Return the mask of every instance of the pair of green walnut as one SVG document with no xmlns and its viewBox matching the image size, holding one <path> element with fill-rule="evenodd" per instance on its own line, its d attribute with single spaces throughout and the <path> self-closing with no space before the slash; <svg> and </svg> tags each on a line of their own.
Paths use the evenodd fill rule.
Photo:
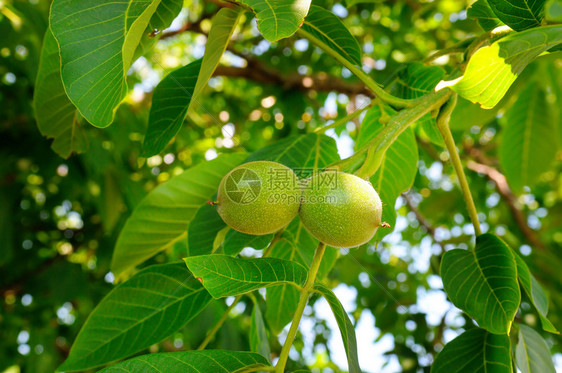
<svg viewBox="0 0 562 373">
<path fill-rule="evenodd" d="M 227 174 L 220 183 L 217 198 L 218 212 L 227 225 L 239 232 L 256 235 L 261 235 L 276 232 L 285 227 L 299 214 L 303 225 L 315 238 L 329 246 L 341 248 L 355 247 L 370 241 L 381 224 L 382 203 L 371 183 L 354 175 L 333 170 L 317 173 L 299 183 L 297 176 L 291 169 L 279 163 L 266 161 L 255 161 L 238 166 Z"/>
</svg>

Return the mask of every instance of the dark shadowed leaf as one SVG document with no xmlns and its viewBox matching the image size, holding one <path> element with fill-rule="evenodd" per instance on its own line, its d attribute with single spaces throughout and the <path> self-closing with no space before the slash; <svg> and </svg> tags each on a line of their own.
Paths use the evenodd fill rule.
<svg viewBox="0 0 562 373">
<path fill-rule="evenodd" d="M 260 367 L 270 367 L 269 362 L 262 356 L 256 353 L 218 350 L 209 350 L 205 351 L 186 351 L 143 355 L 106 368 L 99 373 L 121 373 L 125 372 L 130 373 L 146 372 L 167 373 L 196 373 L 207 372 L 226 373 L 247 371 L 258 371 Z"/>
<path fill-rule="evenodd" d="M 183 123 L 193 96 L 193 93 L 201 67 L 201 60 L 197 60 L 168 74 L 158 85 L 154 90 L 150 112 L 148 126 L 143 145 L 143 155 L 147 157 L 157 154 L 163 150 L 169 142 L 177 133 L 180 129 Z"/>
<path fill-rule="evenodd" d="M 72 371 L 90 369 L 128 356 L 161 341 L 179 329 L 194 317 L 213 300 L 203 287 L 185 267 L 182 262 L 168 264 L 151 266 L 141 271 L 111 291 L 99 304 L 86 321 L 74 343 L 67 359 L 60 367 L 59 371 Z"/>
<path fill-rule="evenodd" d="M 261 258 L 255 259 L 235 258 L 225 255 L 204 255 L 185 258 L 185 262 L 192 273 L 201 280 L 204 286 L 214 298 L 238 295 L 269 286 L 283 284 L 291 284 L 295 286 L 302 286 L 306 280 L 307 274 L 306 268 L 295 262 L 273 258 Z"/>
<path fill-rule="evenodd" d="M 139 44 L 135 53 L 135 57 L 138 57 L 144 54 L 151 49 L 160 38 L 162 34 L 162 30 L 166 29 L 179 14 L 183 6 L 183 0 L 161 0 L 156 10 L 152 16 L 149 23 L 140 40 Z"/>
<path fill-rule="evenodd" d="M 84 133 L 84 130 L 78 121 L 79 114 L 74 106 L 67 96 L 62 83 L 60 72 L 60 64 L 59 47 L 49 28 L 45 34 L 34 94 L 34 109 L 38 128 L 44 136 L 54 139 L 52 146 L 53 150 L 63 158 L 68 158 L 72 152 L 79 153 L 85 151 L 88 145 L 88 140 Z"/>
<path fill-rule="evenodd" d="M 230 229 L 226 234 L 223 246 L 223 251 L 226 255 L 230 255 L 232 256 L 237 255 L 240 251 L 246 247 L 250 247 L 256 250 L 260 250 L 265 248 L 269 244 L 273 238 L 274 234 L 262 235 L 251 235 L 243 233 Z"/>
<path fill-rule="evenodd" d="M 476 19 L 479 24 L 485 31 L 489 31 L 503 24 L 493 11 L 488 2 L 488 0 L 478 0 L 469 7 L 467 11 L 467 15 L 469 18 Z"/>
<path fill-rule="evenodd" d="M 206 204 L 200 207 L 190 224 L 188 230 L 188 244 L 189 256 L 204 255 L 212 253 L 215 239 L 217 235 L 226 225 L 218 213 L 216 207 Z"/>
<path fill-rule="evenodd" d="M 516 31 L 522 31 L 531 28 L 540 26 L 543 16 L 544 0 L 488 0 L 489 5 L 497 17 L 504 23 Z"/>
<path fill-rule="evenodd" d="M 493 334 L 485 330 L 476 328 L 465 332 L 447 344 L 439 354 L 432 366 L 430 373 L 512 373 L 512 367 L 510 349 L 510 339 L 505 335 L 499 335 Z"/>
<path fill-rule="evenodd" d="M 271 352 L 267 335 L 267 331 L 259 305 L 257 302 L 254 302 L 254 306 L 252 312 L 249 338 L 251 351 L 256 352 L 267 358 L 269 362 L 271 358 Z"/>
<path fill-rule="evenodd" d="M 446 252 L 443 257 L 441 265 L 441 274 L 445 290 L 453 303 L 477 321 L 480 326 L 495 334 L 507 334 L 520 304 L 520 290 L 517 281 L 517 269 L 515 260 L 510 248 L 503 241 L 491 234 L 484 234 L 477 237 L 475 250 L 454 249 Z"/>
</svg>

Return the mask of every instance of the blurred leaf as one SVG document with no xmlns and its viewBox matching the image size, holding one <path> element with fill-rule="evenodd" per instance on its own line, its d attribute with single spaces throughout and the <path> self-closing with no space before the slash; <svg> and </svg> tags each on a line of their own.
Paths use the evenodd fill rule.
<svg viewBox="0 0 562 373">
<path fill-rule="evenodd" d="M 425 66 L 423 63 L 415 62 L 408 64 L 406 68 L 402 69 L 398 72 L 395 84 L 392 87 L 392 91 L 395 96 L 407 99 L 415 99 L 423 96 L 433 91 L 436 86 L 442 79 L 445 73 L 442 68 L 435 66 Z M 432 143 L 444 147 L 444 143 L 441 135 L 437 128 L 435 118 L 433 118 L 429 112 L 416 122 L 418 124 L 421 131 Z"/>
<path fill-rule="evenodd" d="M 543 9 L 545 1 L 543 0 L 488 0 L 489 5 L 498 18 L 511 28 L 517 31 L 522 31 L 531 28 L 540 26 L 541 24 L 544 13 Z"/>
<path fill-rule="evenodd" d="M 542 287 L 531 273 L 526 263 L 518 254 L 514 254 L 517 266 L 517 272 L 519 281 L 525 292 L 537 310 L 544 330 L 551 333 L 560 334 L 551 322 L 547 319 L 548 309 L 548 299 Z"/>
<path fill-rule="evenodd" d="M 390 224 L 391 228 L 379 228 L 375 236 L 375 240 L 380 240 L 385 236 L 393 231 L 396 221 L 396 211 L 394 208 L 396 200 L 400 194 L 410 189 L 413 184 L 417 171 L 418 153 L 417 144 L 413 130 L 409 127 L 401 134 L 398 137 L 387 150 L 377 171 L 370 179 L 373 186 L 379 194 L 383 206 L 382 221 Z M 364 146 L 378 134 L 385 126 L 379 121 L 385 116 L 391 116 L 396 113 L 391 107 L 374 105 L 366 114 L 361 125 L 361 130 L 357 139 L 356 144 L 358 149 Z"/>
<path fill-rule="evenodd" d="M 137 357 L 103 369 L 100 373 L 120 373 L 124 372 L 133 373 L 153 371 L 171 373 L 229 372 L 256 371 L 261 367 L 270 367 L 269 362 L 262 356 L 255 353 L 218 350 L 208 350 L 206 351 L 186 351 L 150 354 Z"/>
<path fill-rule="evenodd" d="M 80 153 L 85 151 L 88 146 L 88 140 L 81 125 L 78 121 L 78 114 L 76 108 L 68 98 L 62 83 L 60 72 L 60 64 L 59 47 L 49 28 L 45 34 L 34 94 L 34 109 L 38 128 L 43 135 L 54 140 L 52 144 L 53 150 L 63 158 L 68 158 L 73 152 Z"/>
<path fill-rule="evenodd" d="M 445 345 L 443 349 L 437 356 L 430 372 L 432 373 L 512 373 L 512 367 L 510 349 L 510 341 L 507 336 L 493 334 L 483 329 L 475 328 L 467 331 Z"/>
<path fill-rule="evenodd" d="M 8 188 L 2 187 L 0 185 L 0 266 L 9 262 L 13 255 L 14 249 L 14 235 L 15 229 L 14 225 L 13 212 L 14 204 L 9 197 Z"/>
<path fill-rule="evenodd" d="M 188 242 L 189 256 L 204 255 L 213 253 L 213 245 L 217 235 L 226 225 L 218 213 L 216 207 L 208 204 L 203 204 L 199 209 L 192 220 L 189 225 L 187 238 Z"/>
<path fill-rule="evenodd" d="M 484 234 L 477 237 L 475 250 L 454 249 L 446 252 L 443 257 L 441 265 L 441 276 L 443 280 L 444 288 L 452 303 L 464 311 L 482 327 L 495 334 L 508 334 L 520 303 L 521 296 L 519 286 L 517 282 L 517 268 L 511 249 L 500 239 L 490 234 Z"/>
<path fill-rule="evenodd" d="M 483 109 L 477 104 L 471 102 L 461 97 L 458 97 L 457 103 L 451 115 L 450 122 L 451 130 L 467 130 L 474 126 L 481 127 L 495 119 L 497 113 L 500 108 L 499 104 L 491 109 Z"/>
<path fill-rule="evenodd" d="M 339 18 L 331 12 L 319 6 L 312 5 L 308 14 L 304 21 L 301 30 L 313 36 L 319 40 L 329 48 L 338 54 L 343 58 L 358 66 L 362 66 L 361 57 L 361 49 L 358 42 L 345 26 Z"/>
<path fill-rule="evenodd" d="M 543 172 L 548 171 L 555 158 L 558 147 L 556 121 L 553 110 L 547 98 L 547 93 L 541 85 L 535 82 L 530 84 L 522 91 L 517 100 L 506 113 L 503 119 L 504 130 L 500 141 L 498 153 L 500 165 L 511 187 L 516 191 L 522 191 L 524 186 L 534 186 Z"/>
<path fill-rule="evenodd" d="M 274 258 L 264 258 L 252 259 L 234 258 L 227 255 L 205 255 L 201 256 L 189 257 L 184 259 L 191 272 L 200 279 L 204 286 L 214 298 L 238 295 L 269 286 L 278 285 L 282 283 L 302 286 L 307 279 L 307 269 L 297 263 Z"/>
<path fill-rule="evenodd" d="M 111 269 L 114 274 L 118 276 L 168 247 L 185 236 L 190 222 L 200 207 L 214 195 L 223 176 L 240 163 L 247 156 L 244 152 L 218 156 L 214 160 L 197 165 L 159 186 L 148 194 L 135 209 L 125 224 L 117 241 L 112 260 Z"/>
<path fill-rule="evenodd" d="M 548 0 L 545 5 L 545 18 L 550 21 L 555 22 L 562 22 L 562 1 L 560 0 Z"/>
<path fill-rule="evenodd" d="M 251 247 L 256 250 L 260 250 L 265 248 L 270 243 L 273 238 L 274 234 L 262 235 L 251 235 L 243 233 L 230 229 L 226 234 L 223 246 L 223 250 L 226 255 L 230 255 L 232 256 L 236 255 L 246 247 Z"/>
<path fill-rule="evenodd" d="M 199 282 L 187 271 L 181 262 L 151 266 L 141 271 L 114 289 L 99 303 L 82 328 L 73 345 L 67 360 L 59 367 L 59 371 L 73 371 L 89 369 L 126 357 L 166 338 L 184 325 L 210 303 L 212 299 Z"/>
<path fill-rule="evenodd" d="M 295 33 L 302 24 L 309 10 L 311 0 L 236 0 L 240 3 L 245 4 L 253 10 L 257 19 L 257 27 L 261 34 L 270 42 L 275 42 L 281 39 L 289 37 Z"/>
<path fill-rule="evenodd" d="M 157 86 L 154 90 L 147 129 L 143 144 L 143 156 L 147 157 L 155 155 L 161 152 L 180 129 L 183 123 L 193 96 L 193 92 L 199 75 L 202 61 L 197 60 L 168 74 Z"/>
<path fill-rule="evenodd" d="M 252 311 L 251 320 L 250 330 L 249 334 L 250 346 L 250 350 L 258 353 L 265 357 L 269 362 L 271 358 L 271 352 L 268 340 L 266 329 L 261 311 L 258 303 L 254 301 L 254 306 Z"/>
<path fill-rule="evenodd" d="M 503 23 L 496 15 L 490 6 L 487 0 L 477 0 L 468 8 L 467 15 L 469 18 L 476 19 L 477 21 L 484 31 L 489 31 L 499 26 L 503 25 Z"/>
<path fill-rule="evenodd" d="M 314 287 L 315 290 L 324 296 L 330 306 L 338 324 L 346 352 L 348 364 L 348 369 L 350 373 L 361 372 L 361 370 L 357 353 L 357 344 L 355 332 L 355 329 L 348 316 L 345 310 L 336 296 L 329 288 L 321 284 L 316 284 Z"/>
<path fill-rule="evenodd" d="M 192 99 L 189 103 L 190 107 L 193 101 L 197 102 L 197 98 L 217 67 L 222 56 L 231 38 L 240 17 L 243 13 L 241 8 L 230 9 L 225 7 L 220 9 L 216 15 L 212 18 L 212 26 L 208 36 L 205 48 L 205 53 L 201 64 L 201 68 L 197 77 Z"/>
<path fill-rule="evenodd" d="M 127 93 L 127 73 L 132 63 L 134 53 L 147 26 L 161 0 L 149 1 L 137 0 L 100 3 L 96 0 L 82 0 L 78 2 L 65 0 L 55 0 L 52 4 L 50 18 L 51 29 L 60 47 L 62 79 L 67 95 L 87 121 L 98 127 L 106 127 L 112 123 L 116 109 Z"/>
<path fill-rule="evenodd" d="M 519 341 L 518 341 L 515 354 L 517 366 L 521 371 L 523 373 L 556 373 L 549 348 L 546 342 L 539 333 L 526 325 L 520 324 L 519 327 Z"/>
<path fill-rule="evenodd" d="M 511 85 L 529 63 L 542 53 L 562 42 L 562 26 L 547 26 L 511 34 L 477 51 L 470 60 L 463 76 L 460 80 L 452 81 L 451 89 L 472 102 L 480 104 L 482 108 L 489 109 L 494 107 L 503 97 Z"/>
</svg>

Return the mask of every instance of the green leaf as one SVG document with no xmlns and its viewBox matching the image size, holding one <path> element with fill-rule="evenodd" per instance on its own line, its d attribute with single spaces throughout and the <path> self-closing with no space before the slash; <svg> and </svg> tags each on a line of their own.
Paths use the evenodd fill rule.
<svg viewBox="0 0 562 373">
<path fill-rule="evenodd" d="M 474 126 L 482 127 L 484 125 L 494 120 L 500 107 L 499 103 L 492 109 L 483 109 L 477 104 L 471 102 L 461 97 L 458 97 L 456 105 L 450 117 L 450 124 L 451 130 L 467 130 Z"/>
<path fill-rule="evenodd" d="M 543 18 L 544 0 L 488 0 L 489 5 L 498 18 L 504 23 L 516 31 L 522 31 L 531 28 L 540 26 Z"/>
<path fill-rule="evenodd" d="M 185 262 L 192 273 L 201 280 L 204 286 L 214 298 L 238 295 L 269 286 L 283 284 L 290 284 L 296 286 L 302 286 L 308 277 L 306 268 L 295 262 L 273 258 L 264 258 L 252 259 L 234 258 L 227 255 L 205 255 L 185 258 Z"/>
<path fill-rule="evenodd" d="M 289 37 L 295 33 L 302 24 L 304 19 L 309 11 L 311 0 L 236 0 L 240 3 L 245 4 L 253 10 L 257 19 L 257 26 L 259 31 L 268 41 L 273 42 Z"/>
<path fill-rule="evenodd" d="M 273 238 L 274 234 L 262 235 L 251 235 L 243 233 L 230 229 L 226 234 L 223 246 L 223 250 L 226 255 L 232 256 L 236 255 L 246 247 L 250 247 L 256 250 L 260 250 L 265 248 L 270 243 Z"/>
<path fill-rule="evenodd" d="M 78 153 L 84 152 L 88 146 L 88 141 L 83 128 L 79 123 L 76 108 L 68 98 L 63 86 L 60 73 L 60 64 L 59 47 L 50 29 L 46 29 L 34 93 L 34 109 L 38 127 L 43 136 L 54 139 L 52 146 L 53 150 L 63 158 L 68 158 L 73 152 Z"/>
<path fill-rule="evenodd" d="M 87 121 L 98 127 L 106 127 L 112 123 L 115 110 L 127 93 L 126 75 L 132 62 L 134 53 L 147 26 L 161 0 L 121 0 L 101 3 L 96 0 L 73 1 L 69 0 L 55 0 L 51 5 L 50 23 L 53 34 L 60 47 L 61 65 L 61 76 L 67 95 Z"/>
<path fill-rule="evenodd" d="M 213 253 L 213 245 L 217 235 L 226 225 L 218 213 L 216 207 L 206 204 L 201 206 L 190 223 L 188 230 L 188 244 L 189 256 L 204 255 Z"/>
<path fill-rule="evenodd" d="M 545 7 L 545 17 L 548 21 L 555 22 L 562 22 L 562 0 L 550 0 L 546 2 Z"/>
<path fill-rule="evenodd" d="M 377 171 L 370 179 L 373 186 L 378 193 L 383 204 L 382 221 L 387 222 L 392 228 L 379 228 L 375 236 L 375 240 L 380 240 L 387 234 L 391 233 L 396 221 L 396 212 L 394 208 L 397 199 L 400 194 L 410 189 L 417 173 L 418 152 L 417 148 L 417 144 L 414 133 L 410 127 L 403 132 L 389 148 L 386 152 L 382 160 L 381 165 Z M 381 118 L 391 116 L 396 113 L 392 108 L 385 106 L 381 107 L 375 104 L 366 114 L 361 125 L 361 130 L 357 139 L 356 145 L 358 149 L 364 146 L 378 134 L 385 126 L 380 122 Z"/>
<path fill-rule="evenodd" d="M 530 327 L 521 324 L 519 327 L 519 341 L 518 341 L 515 354 L 517 366 L 521 371 L 523 373 L 555 373 L 555 370 L 551 355 L 550 349 L 542 336 Z"/>
<path fill-rule="evenodd" d="M 467 15 L 469 18 L 476 19 L 477 21 L 484 31 L 489 31 L 503 24 L 493 11 L 488 2 L 488 0 L 477 0 L 468 8 Z"/>
<path fill-rule="evenodd" d="M 183 6 L 183 0 L 161 0 L 161 1 L 151 18 L 149 23 L 143 34 L 136 51 L 134 59 L 143 55 L 152 48 L 160 38 L 163 30 L 169 27 L 172 22 L 179 14 Z"/>
<path fill-rule="evenodd" d="M 247 161 L 265 160 L 278 162 L 292 168 L 300 178 L 305 177 L 309 177 L 315 168 L 320 169 L 339 160 L 337 147 L 334 139 L 323 134 L 309 133 L 309 134 L 297 136 L 292 136 L 274 143 L 257 151 L 249 156 Z"/>
<path fill-rule="evenodd" d="M 160 153 L 177 133 L 180 129 L 183 123 L 189 107 L 200 70 L 202 61 L 197 60 L 168 74 L 157 86 L 154 90 L 147 129 L 143 144 L 143 156 L 148 157 Z"/>
<path fill-rule="evenodd" d="M 444 70 L 436 66 L 426 66 L 422 63 L 417 62 L 408 64 L 406 68 L 399 71 L 397 75 L 396 81 L 392 88 L 394 95 L 406 99 L 415 99 L 423 96 L 433 91 L 437 85 L 442 79 L 444 75 Z M 433 143 L 444 148 L 444 142 L 440 133 L 436 125 L 436 121 L 429 112 L 416 122 L 421 133 Z"/>
<path fill-rule="evenodd" d="M 209 200 L 216 192 L 223 176 L 240 163 L 246 156 L 245 152 L 226 155 L 222 155 L 211 161 L 202 163 L 175 177 L 151 191 L 137 206 L 127 221 L 117 241 L 111 264 L 111 270 L 117 276 L 139 264 L 185 237 L 189 224 L 201 206 Z"/>
<path fill-rule="evenodd" d="M 555 158 L 558 147 L 556 133 L 556 120 L 547 98 L 547 93 L 540 83 L 535 82 L 530 84 L 522 91 L 517 100 L 506 113 L 502 121 L 504 128 L 500 142 L 498 154 L 500 165 L 511 187 L 516 191 L 522 191 L 524 186 L 534 186 L 543 172 L 548 171 Z"/>
<path fill-rule="evenodd" d="M 465 332 L 447 344 L 436 358 L 431 369 L 431 373 L 512 373 L 512 367 L 510 349 L 510 339 L 505 335 L 499 335 L 493 334 L 483 329 L 475 328 Z"/>
<path fill-rule="evenodd" d="M 346 352 L 348 364 L 348 370 L 350 373 L 361 372 L 361 367 L 360 369 L 357 348 L 357 344 L 354 326 L 351 322 L 345 310 L 336 296 L 329 288 L 321 284 L 316 284 L 313 289 L 324 296 L 330 306 L 338 324 Z"/>
<path fill-rule="evenodd" d="M 519 281 L 523 289 L 535 307 L 539 315 L 544 330 L 556 334 L 560 334 L 551 322 L 547 319 L 548 309 L 548 299 L 542 287 L 534 277 L 525 262 L 518 254 L 514 254 L 517 266 L 517 272 Z"/>
<path fill-rule="evenodd" d="M 265 357 L 269 360 L 271 359 L 271 352 L 268 340 L 266 329 L 261 311 L 258 303 L 254 301 L 254 305 L 251 316 L 251 321 L 249 337 L 250 346 L 250 350 L 258 353 Z"/>
<path fill-rule="evenodd" d="M 151 266 L 141 271 L 111 291 L 98 305 L 90 315 L 77 337 L 66 361 L 59 367 L 59 371 L 72 371 L 90 369 L 128 356 L 161 341 L 176 331 L 198 314 L 213 300 L 203 287 L 185 268 L 181 262 L 167 264 Z"/>
<path fill-rule="evenodd" d="M 207 350 L 205 351 L 186 351 L 150 354 L 137 357 L 103 369 L 100 373 L 121 373 L 125 372 L 132 373 L 144 372 L 177 373 L 190 373 L 213 372 L 221 373 L 240 372 L 249 370 L 252 371 L 260 370 L 256 368 L 271 366 L 263 356 L 255 353 L 219 350 Z"/>
<path fill-rule="evenodd" d="M 482 108 L 489 109 L 494 107 L 503 97 L 511 85 L 529 63 L 542 53 L 562 42 L 562 26 L 546 26 L 511 34 L 491 44 L 478 50 L 472 57 L 469 62 L 462 78 L 443 84 L 448 85 L 461 96 L 472 102 L 480 104 Z"/>
<path fill-rule="evenodd" d="M 231 38 L 240 17 L 243 13 L 240 8 L 230 9 L 232 8 L 221 8 L 213 18 L 212 22 L 212 26 L 208 36 L 201 68 L 197 80 L 193 93 L 193 97 L 190 104 L 197 100 L 197 98 L 209 80 L 219 63 L 220 59 L 224 52 Z"/>
<path fill-rule="evenodd" d="M 509 333 L 511 325 L 520 303 L 521 295 L 517 280 L 517 269 L 515 260 L 510 248 L 500 239 L 490 234 L 484 234 L 477 237 L 475 250 L 453 249 L 444 254 L 441 265 L 441 274 L 445 290 L 453 304 L 464 311 L 482 327 L 495 334 L 505 334 Z"/>
<path fill-rule="evenodd" d="M 308 14 L 302 26 L 302 30 L 313 35 L 324 43 L 330 48 L 349 61 L 356 65 L 361 66 L 361 48 L 356 38 L 352 35 L 339 18 L 331 12 L 316 5 L 312 5 Z"/>
</svg>

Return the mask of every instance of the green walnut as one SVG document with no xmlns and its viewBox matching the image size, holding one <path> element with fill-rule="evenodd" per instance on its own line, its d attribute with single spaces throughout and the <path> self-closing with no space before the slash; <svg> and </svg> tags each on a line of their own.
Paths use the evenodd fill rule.
<svg viewBox="0 0 562 373">
<path fill-rule="evenodd" d="M 365 243 L 372 239 L 381 223 L 382 205 L 380 198 L 371 183 L 354 175 L 335 171 L 327 171 L 314 175 L 305 181 L 304 186 L 300 211 L 300 217 L 303 224 L 306 228 L 315 238 L 329 246 L 344 248 L 356 247 Z"/>
<path fill-rule="evenodd" d="M 291 169 L 279 163 L 266 161 L 256 161 L 243 164 L 230 171 L 221 181 L 217 196 L 218 213 L 227 225 L 240 232 L 255 235 L 262 235 L 275 232 L 286 226 L 297 216 L 300 204 L 300 196 L 301 192 L 296 175 Z"/>
</svg>

